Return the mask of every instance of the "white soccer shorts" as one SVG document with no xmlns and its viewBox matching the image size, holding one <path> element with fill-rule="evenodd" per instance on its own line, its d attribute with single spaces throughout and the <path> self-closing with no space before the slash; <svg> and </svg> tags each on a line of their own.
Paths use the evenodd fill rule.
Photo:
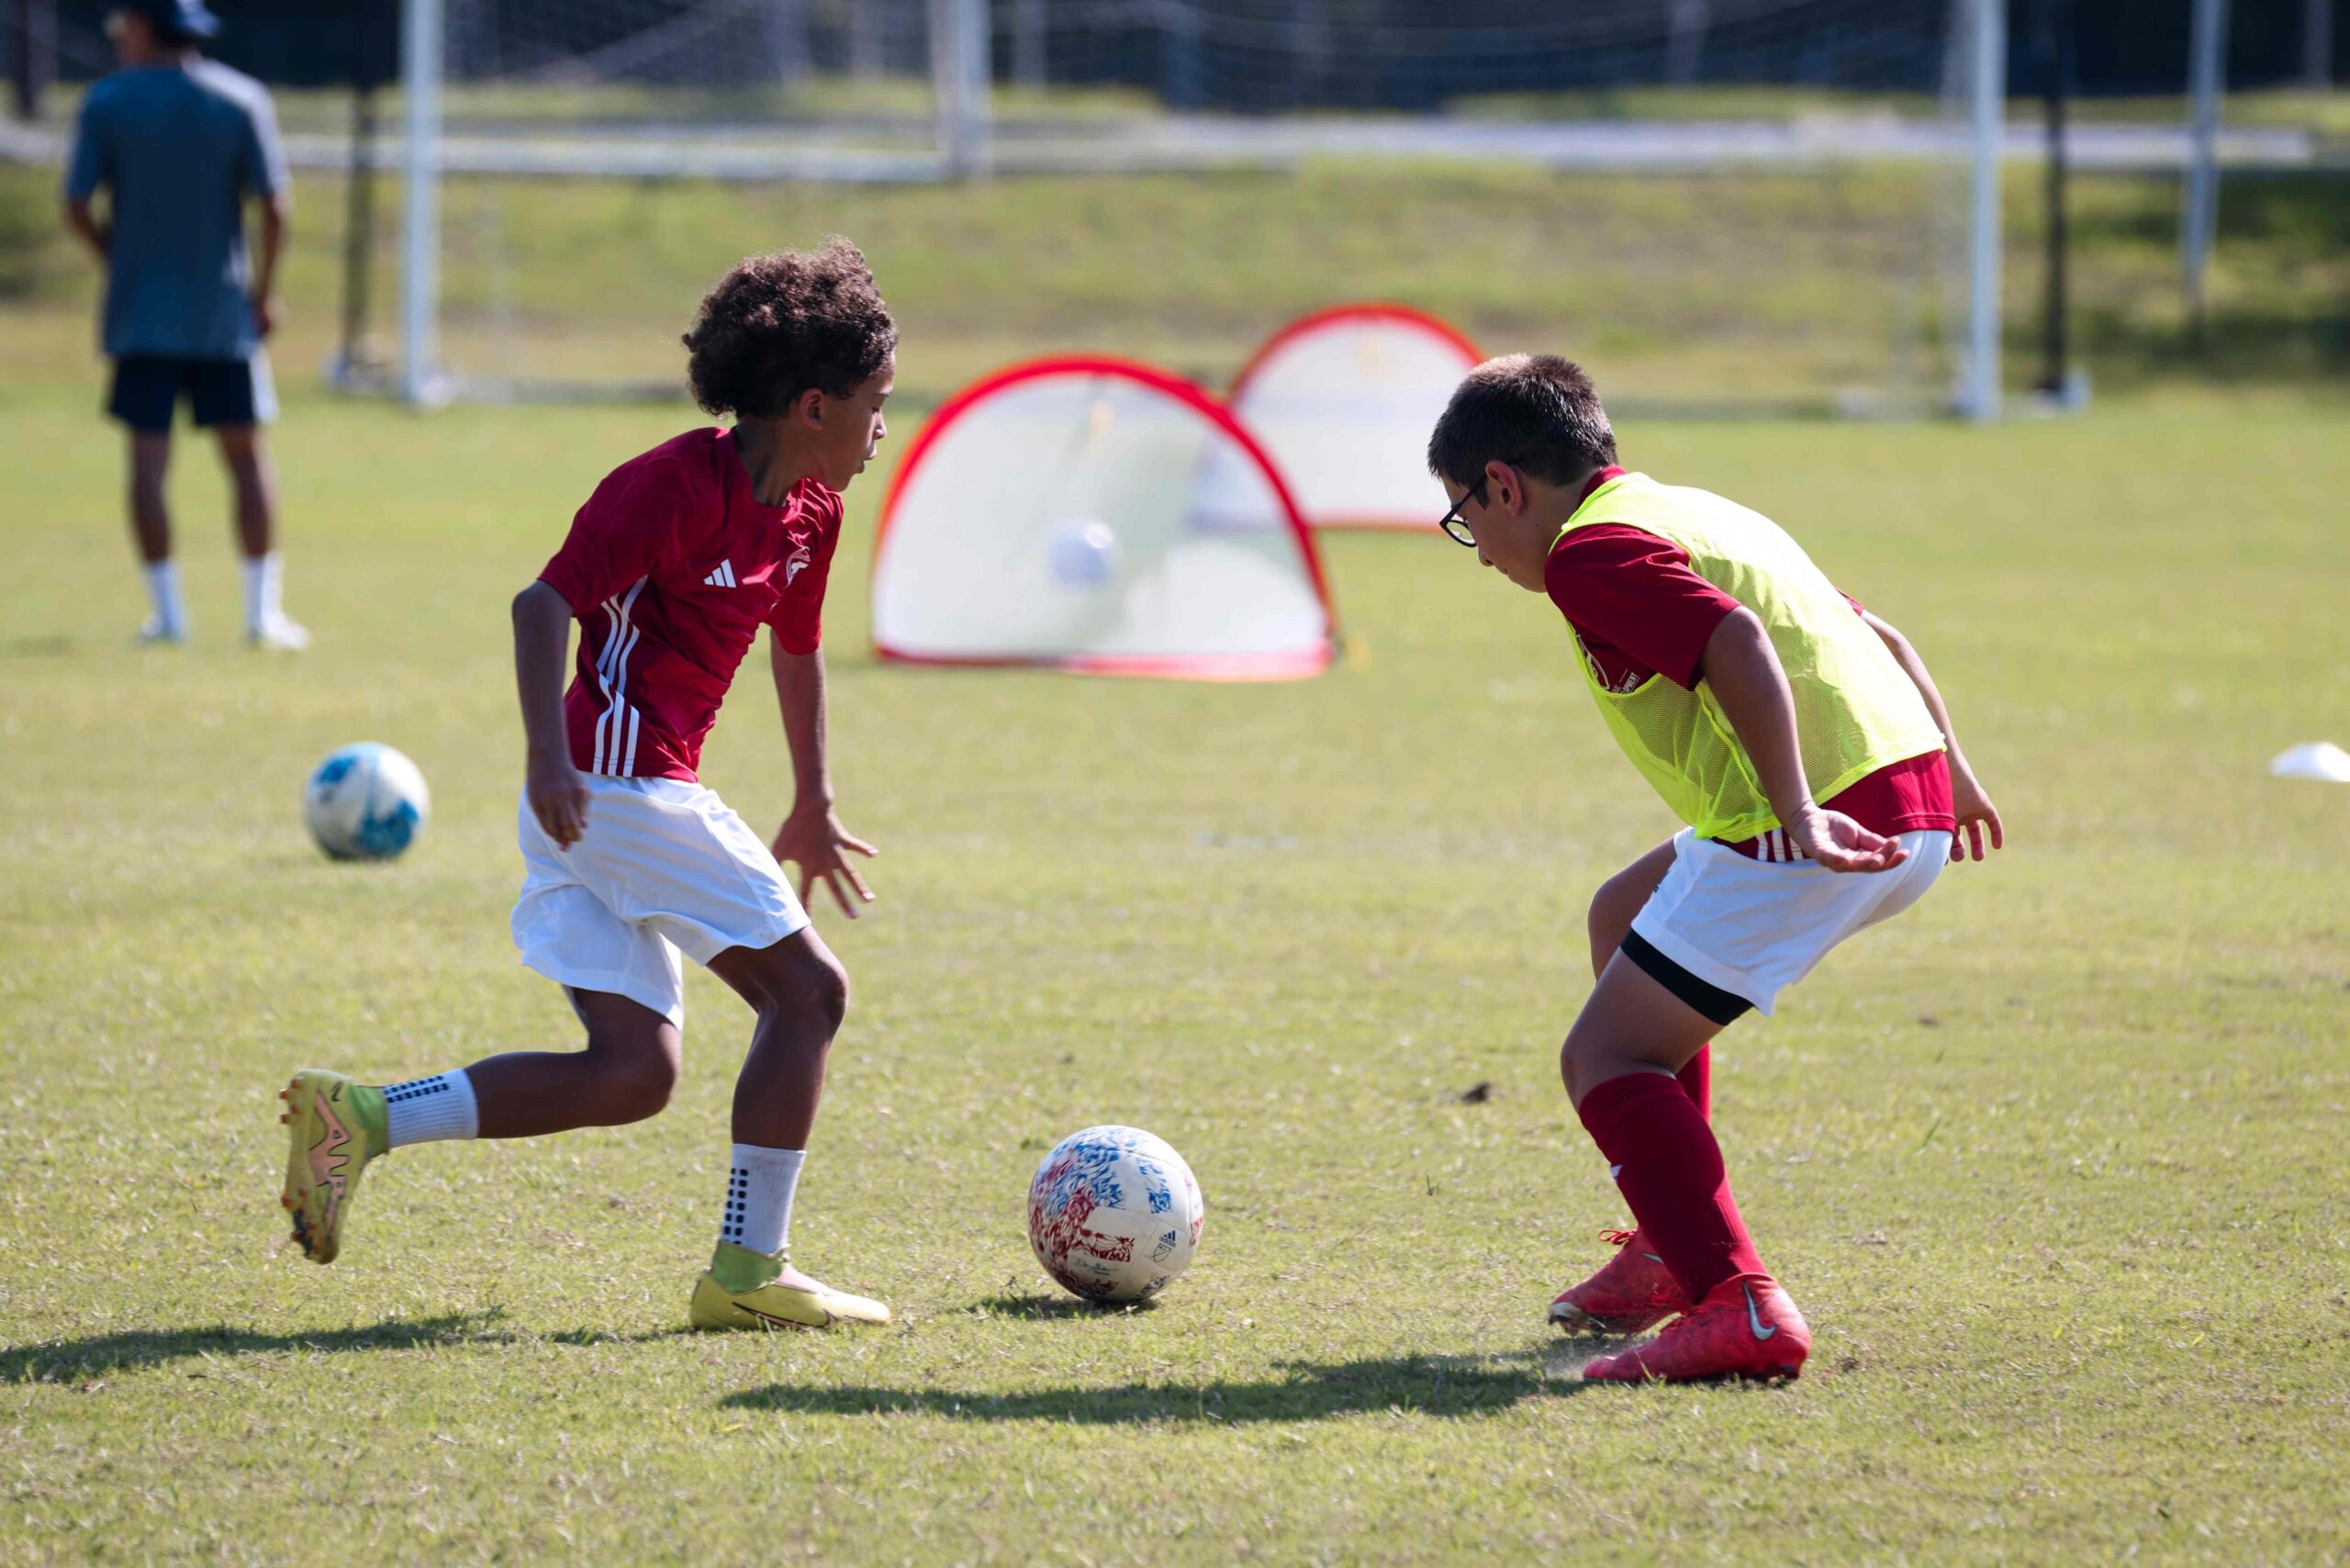
<svg viewBox="0 0 2350 1568">
<path fill-rule="evenodd" d="M 1901 913 L 1925 895 L 1947 863 L 1953 835 L 1943 831 L 1916 831 L 1897 835 L 1908 857 L 1901 865 L 1883 872 L 1833 872 L 1807 860 L 1774 862 L 1751 859 L 1684 830 L 1675 837 L 1673 865 L 1633 922 L 1624 947 L 1626 957 L 1716 1023 L 1728 1024 L 1749 1005 L 1770 1016 L 1779 991 L 1807 975 L 1831 949 L 1856 932 Z"/>
<path fill-rule="evenodd" d="M 565 987 L 621 994 L 683 1025 L 682 953 L 702 965 L 730 947 L 766 948 L 809 925 L 809 918 L 769 849 L 714 792 L 700 785 L 675 779 L 590 777 L 587 830 L 568 850 L 557 846 L 540 825 L 524 796 L 517 825 L 526 872 L 510 926 L 525 965 Z"/>
</svg>

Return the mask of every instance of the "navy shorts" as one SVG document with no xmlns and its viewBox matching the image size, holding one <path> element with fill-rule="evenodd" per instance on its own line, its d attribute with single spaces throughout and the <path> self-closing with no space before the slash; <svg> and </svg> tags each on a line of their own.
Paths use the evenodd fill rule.
<svg viewBox="0 0 2350 1568">
<path fill-rule="evenodd" d="M 172 429 L 177 405 L 184 396 L 190 403 L 195 424 L 200 427 L 252 425 L 269 422 L 278 411 L 267 360 L 258 353 L 248 358 L 202 358 L 133 354 L 117 359 L 107 412 L 136 431 L 164 434 Z"/>
</svg>

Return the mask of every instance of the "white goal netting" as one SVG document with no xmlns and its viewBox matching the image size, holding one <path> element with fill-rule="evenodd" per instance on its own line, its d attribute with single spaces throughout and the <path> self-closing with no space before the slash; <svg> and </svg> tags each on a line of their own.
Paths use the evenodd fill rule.
<svg viewBox="0 0 2350 1568">
<path fill-rule="evenodd" d="M 957 174 L 962 149 L 977 146 L 967 126 L 941 118 L 936 67 L 959 47 L 977 58 L 982 39 L 938 32 L 977 18 L 919 0 L 407 0 L 405 57 L 437 57 L 438 73 L 408 73 L 400 154 L 425 153 L 407 207 L 402 370 L 409 396 L 426 398 L 675 396 L 680 386 L 677 337 L 694 304 L 677 290 L 675 262 L 698 243 L 689 224 L 645 199 L 648 193 L 693 183 L 740 187 L 935 182 Z M 711 277 L 733 257 L 710 251 Z M 628 288 L 632 270 L 646 275 L 642 293 Z M 984 87 L 961 102 L 983 109 Z"/>
<path fill-rule="evenodd" d="M 1214 256 L 1170 256 L 1161 319 L 1143 299 L 1134 344 L 1095 338 L 1022 342 L 1022 351 L 1150 352 L 1181 336 L 1209 345 L 1187 369 L 1222 382 L 1251 342 L 1301 311 L 1370 292 L 1435 311 L 1491 346 L 1540 344 L 1595 361 L 1621 403 L 1704 412 L 1759 409 L 1908 413 L 1945 409 L 1984 386 L 1979 320 L 1986 265 L 1978 59 L 2004 20 L 1995 0 L 406 0 L 440 28 L 422 190 L 438 211 L 410 210 L 409 297 L 403 352 L 411 395 L 599 394 L 677 385 L 675 337 L 691 306 L 652 263 L 695 244 L 694 222 L 655 193 L 687 186 L 801 193 L 790 243 L 834 227 L 843 186 L 917 185 L 979 178 L 1060 181 L 1041 201 L 1088 202 L 1087 177 L 1188 179 L 1207 195 L 1237 179 L 1390 171 L 1419 193 L 1396 225 L 1464 224 L 1453 260 L 1406 267 L 1379 252 L 1380 213 L 1344 214 L 1323 296 L 1304 267 L 1253 318 L 1196 330 L 1205 308 L 1180 281 L 1214 267 Z M 1452 178 L 1513 204 L 1508 234 L 1481 233 Z M 1315 218 L 1270 200 L 1258 220 L 1271 230 Z M 570 279 L 563 260 L 593 252 L 602 263 Z"/>
</svg>

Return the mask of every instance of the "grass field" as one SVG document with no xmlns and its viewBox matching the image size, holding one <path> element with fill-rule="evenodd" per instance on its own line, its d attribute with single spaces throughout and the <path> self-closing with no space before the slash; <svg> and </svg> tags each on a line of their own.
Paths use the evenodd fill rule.
<svg viewBox="0 0 2350 1568">
<path fill-rule="evenodd" d="M 843 817 L 884 849 L 867 920 L 822 919 L 856 986 L 794 1231 L 801 1262 L 895 1304 L 899 1325 L 873 1337 L 703 1338 L 678 1330 L 716 1223 L 743 1012 L 703 975 L 689 980 L 687 1081 L 659 1120 L 547 1142 L 404 1150 L 369 1180 L 342 1262 L 321 1271 L 280 1247 L 274 1088 L 305 1061 L 390 1079 L 573 1038 L 571 1014 L 508 944 L 518 764 L 505 613 L 597 476 L 684 422 L 683 408 L 399 411 L 315 392 L 332 319 L 335 193 L 307 187 L 281 361 L 290 602 L 319 645 L 290 661 L 241 651 L 218 476 L 191 445 L 174 479 L 196 643 L 144 654 L 80 263 L 53 236 L 48 174 L 0 169 L 0 1562 L 144 1560 L 1153 1561 L 2339 1562 L 2350 1558 L 2350 958 L 2343 791 L 2263 776 L 2288 743 L 2350 736 L 2344 222 L 2337 183 L 2232 185 L 2209 348 L 2183 347 L 2170 285 L 2170 190 L 2115 180 L 2084 190 L 2080 305 L 2105 400 L 2085 420 L 2000 427 L 1629 423 L 1628 460 L 1771 510 L 1933 659 L 2013 846 L 1847 952 L 1718 1051 L 1719 1121 L 1750 1219 L 1818 1331 L 1810 1375 L 1784 1390 L 1586 1390 L 1539 1313 L 1624 1215 L 1555 1082 L 1555 1047 L 1586 989 L 1581 918 L 1592 887 L 1668 829 L 1595 722 L 1553 614 L 1432 539 L 1337 537 L 1326 548 L 1351 655 L 1311 683 L 1219 689 L 880 668 L 865 652 L 865 562 L 882 473 L 860 482 L 827 619 Z M 662 337 L 731 255 L 839 228 L 867 241 L 904 324 L 909 411 L 1007 353 L 1111 346 L 1220 377 L 1277 320 L 1332 295 L 1395 293 L 1448 309 L 1494 342 L 1585 353 L 1604 383 L 1735 384 L 1811 320 L 1829 363 L 1871 334 L 1834 309 L 1804 225 L 1865 186 L 1747 191 L 1690 256 L 1632 243 L 1689 199 L 1632 183 L 1326 167 L 1299 176 L 809 194 L 611 185 L 560 186 L 518 268 L 581 352 L 673 368 Z M 1156 1306 L 1108 1316 L 1058 1301 L 1024 1247 L 1024 1182 L 1051 1140 L 1102 1118 L 1147 1125 L 1191 1158 L 1210 1204 L 1201 1260 Z M 437 816 L 406 861 L 364 870 L 324 863 L 300 831 L 299 782 L 333 745 L 391 742 L 431 777 Z M 755 665 L 707 756 L 709 780 L 762 825 L 787 804 L 785 750 Z M 1724 291 L 1748 233 L 1795 293 Z M 2015 342 L 2029 336 L 2030 273 L 2011 274 Z M 1646 278 L 1651 313 L 1607 334 Z"/>
<path fill-rule="evenodd" d="M 506 937 L 517 760 L 503 612 L 602 467 L 673 429 L 675 410 L 463 410 L 430 419 L 299 397 L 281 433 L 296 609 L 321 635 L 297 660 L 241 651 L 216 476 L 192 452 L 178 483 L 198 636 L 185 652 L 140 653 L 108 431 L 86 412 L 94 386 L 15 376 L 6 384 L 0 672 L 0 1561 L 375 1558 L 920 1562 L 1587 1560 L 2334 1562 L 2350 1553 L 2350 1181 L 2341 1149 L 2350 1058 L 2342 793 L 2262 776 L 2274 750 L 2350 728 L 2350 552 L 2337 521 L 2350 461 L 2336 412 L 2297 397 L 2186 398 L 2029 427 L 1633 426 L 1630 461 L 1740 495 L 1793 523 L 1842 584 L 1906 626 L 1933 660 L 2010 826 L 2012 848 L 1849 951 L 1718 1050 L 1720 1123 L 1751 1222 L 1818 1330 L 1811 1376 L 1785 1390 L 1586 1390 L 1539 1312 L 1623 1216 L 1554 1080 L 1554 1046 L 1586 988 L 1579 926 L 1593 884 L 1668 829 L 1593 722 L 1551 612 L 1428 539 L 1337 538 L 1328 555 L 1355 657 L 1308 684 L 1224 689 L 883 669 L 864 652 L 863 572 L 875 481 L 856 491 L 828 632 L 843 816 L 885 847 L 868 919 L 823 922 L 856 986 L 794 1235 L 808 1265 L 893 1301 L 900 1324 L 866 1338 L 684 1336 L 684 1294 L 713 1232 L 743 1013 L 707 976 L 690 980 L 687 1081 L 659 1120 L 554 1141 L 403 1151 L 370 1180 L 343 1262 L 321 1271 L 277 1245 L 275 1086 L 309 1060 L 389 1079 L 573 1036 L 560 997 L 516 965 Z M 1190 1156 L 1211 1204 L 1201 1260 L 1156 1306 L 1106 1316 L 1057 1300 L 1025 1251 L 1021 1196 L 1041 1148 L 1101 1118 L 1149 1125 Z M 301 835 L 298 782 L 327 748 L 363 736 L 401 745 L 433 780 L 437 816 L 417 852 L 386 868 L 330 866 Z M 785 750 L 755 679 L 714 737 L 707 775 L 756 823 L 785 806 Z"/>
</svg>

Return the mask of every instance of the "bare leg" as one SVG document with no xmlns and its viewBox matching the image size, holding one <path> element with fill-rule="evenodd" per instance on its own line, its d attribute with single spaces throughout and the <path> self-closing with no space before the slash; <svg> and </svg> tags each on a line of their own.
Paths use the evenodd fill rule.
<svg viewBox="0 0 2350 1568">
<path fill-rule="evenodd" d="M 756 1016 L 751 1047 L 737 1082 L 732 1117 L 733 1141 L 780 1149 L 805 1149 L 822 1088 L 830 1045 L 845 1016 L 847 999 L 846 972 L 811 926 L 765 949 L 733 948 L 716 956 L 707 966 L 749 1002 Z"/>
<path fill-rule="evenodd" d="M 1673 843 L 1670 840 L 1644 854 L 1602 886 L 1594 896 L 1587 921 L 1595 978 L 1603 975 L 1631 928 L 1633 920 L 1669 871 L 1675 857 Z M 1676 1074 L 1701 1114 L 1710 1118 L 1710 1052 L 1708 1044 L 1693 1055 Z"/>
<path fill-rule="evenodd" d="M 171 557 L 171 528 L 165 495 L 165 481 L 171 452 L 170 432 L 132 431 L 129 438 L 129 507 L 135 542 L 143 564 L 153 566 Z"/>
<path fill-rule="evenodd" d="M 1637 1072 L 1676 1074 L 1708 1041 L 1717 1026 L 1620 954 L 1610 962 L 1561 1047 L 1561 1075 L 1572 1100 L 1579 1105 L 1589 1091 L 1613 1079 Z"/>
<path fill-rule="evenodd" d="M 623 995 L 571 989 L 567 993 L 588 1031 L 587 1048 L 577 1052 L 515 1052 L 487 1058 L 464 1069 L 476 1100 L 480 1138 L 507 1138 L 542 1136 L 586 1126 L 619 1126 L 648 1118 L 665 1108 L 681 1067 L 681 1035 L 666 1017 Z"/>
<path fill-rule="evenodd" d="M 1645 853 L 1602 885 L 1594 895 L 1587 920 L 1593 971 L 1595 979 L 1603 974 L 1631 927 L 1633 920 L 1671 868 L 1676 852 L 1670 840 Z"/>
<path fill-rule="evenodd" d="M 274 543 L 275 521 L 274 476 L 258 427 L 251 425 L 217 427 L 216 435 L 234 494 L 234 520 L 241 553 L 247 559 L 257 559 L 269 554 Z"/>
<path fill-rule="evenodd" d="M 733 948 L 719 955 L 707 966 L 750 1003 L 756 1016 L 752 1043 L 737 1082 L 732 1115 L 732 1137 L 734 1143 L 784 1150 L 805 1150 L 822 1092 L 830 1046 L 846 1013 L 846 973 L 812 928 L 763 949 Z M 818 1288 L 817 1282 L 787 1262 L 776 1282 L 789 1288 Z"/>
</svg>

